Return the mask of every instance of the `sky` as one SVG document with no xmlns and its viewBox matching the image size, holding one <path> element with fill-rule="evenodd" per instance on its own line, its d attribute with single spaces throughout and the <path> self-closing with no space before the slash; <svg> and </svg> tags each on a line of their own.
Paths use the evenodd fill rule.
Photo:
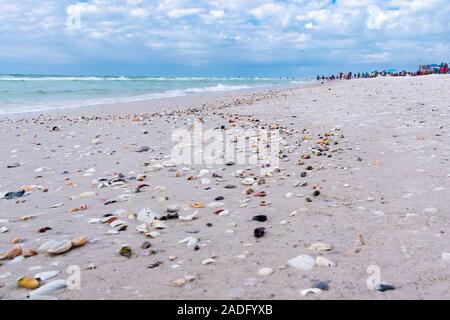
<svg viewBox="0 0 450 320">
<path fill-rule="evenodd" d="M 0 0 L 0 74 L 57 74 L 187 76 L 291 76 L 298 77 L 332 73 L 340 71 L 364 71 L 393 68 L 416 70 L 418 64 L 450 61 L 450 0 L 199 0 L 88 0 L 82 1 L 60 0 Z"/>
</svg>

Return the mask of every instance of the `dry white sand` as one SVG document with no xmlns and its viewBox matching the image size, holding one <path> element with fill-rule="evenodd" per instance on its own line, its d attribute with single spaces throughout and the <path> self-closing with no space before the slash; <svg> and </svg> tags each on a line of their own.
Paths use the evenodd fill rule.
<svg viewBox="0 0 450 320">
<path fill-rule="evenodd" d="M 0 297 L 7 299 L 25 298 L 30 291 L 17 286 L 17 278 L 51 270 L 62 272 L 54 279 L 68 279 L 68 266 L 75 265 L 81 269 L 81 289 L 61 290 L 48 295 L 64 299 L 449 299 L 450 262 L 444 252 L 450 252 L 448 194 L 450 187 L 450 126 L 449 75 L 409 78 L 384 78 L 344 81 L 271 91 L 241 92 L 169 99 L 125 106 L 107 106 L 4 117 L 0 122 L 2 156 L 0 160 L 0 192 L 19 191 L 23 186 L 38 185 L 22 197 L 12 200 L 0 199 L 0 208 L 0 252 L 6 252 L 16 245 L 10 242 L 18 237 L 22 248 L 37 248 L 48 240 L 66 240 L 87 234 L 90 242 L 60 255 L 39 254 L 25 259 L 20 257 L 0 262 Z M 252 187 L 256 191 L 266 191 L 264 199 L 243 193 L 247 188 L 234 173 L 250 166 L 194 166 L 188 171 L 182 171 L 182 165 L 151 172 L 152 165 L 167 161 L 174 143 L 169 140 L 174 128 L 188 128 L 197 118 L 202 118 L 205 128 L 244 126 L 276 124 L 282 128 L 282 135 L 290 149 L 280 161 L 281 170 Z M 165 216 L 167 205 L 179 204 L 181 217 L 198 211 L 198 219 L 188 222 L 175 219 L 164 221 L 167 227 L 155 238 L 147 238 L 135 229 L 140 223 L 131 217 L 145 206 Z M 300 255 L 324 256 L 337 264 L 331 267 L 315 267 L 305 271 L 286 266 L 286 261 Z M 380 292 L 367 288 L 367 268 L 372 265 L 380 266 L 381 280 L 393 285 L 395 290 Z M 129 227 L 115 234 L 107 234 L 114 228 L 106 223 L 89 224 L 89 219 L 102 218 L 121 209 L 125 210 L 119 218 Z M 324 132 L 331 132 L 328 156 L 316 156 L 310 152 Z M 91 182 L 102 177 L 110 179 L 119 173 L 124 173 L 126 184 L 99 188 Z M 319 281 L 327 282 L 329 289 L 317 294 L 301 295 L 300 290 L 314 286 Z M 225 197 L 218 208 L 190 208 L 195 201 L 209 205 L 219 196 Z M 209 185 L 201 185 L 201 179 L 188 180 L 188 176 L 198 176 L 201 169 L 208 169 Z M 333 247 L 328 251 L 316 252 L 307 247 L 316 242 L 325 242 Z M 188 236 L 197 237 L 199 250 L 177 243 Z M 117 252 L 125 243 L 133 249 L 133 255 L 128 259 Z M 107 199 L 131 194 L 127 201 L 104 205 Z M 266 235 L 256 239 L 252 231 L 257 227 L 266 227 Z M 267 276 L 257 275 L 260 268 L 271 268 L 274 272 Z M 259 178 L 260 170 L 256 165 L 246 173 Z M 253 215 L 268 215 L 265 222 L 252 221 Z M 219 208 L 229 210 L 229 215 L 219 216 L 213 213 Z M 96 192 L 94 197 L 78 198 L 81 192 Z M 149 146 L 151 151 L 140 153 L 134 152 L 140 146 Z M 147 175 L 143 182 L 132 180 L 138 174 Z M 139 248 L 145 240 L 152 244 L 147 250 Z M 205 266 L 200 262 L 212 257 L 216 261 Z M 314 167 L 305 177 L 300 176 L 307 166 Z M 173 282 L 184 277 L 188 280 L 176 287 Z M 138 193 L 134 193 L 138 184 L 148 184 Z M 293 186 L 297 181 L 307 182 L 307 186 Z M 87 210 L 70 212 L 86 204 Z M 310 154 L 309 158 L 299 161 L 302 154 Z M 43 227 L 51 227 L 44 233 L 37 232 Z M 311 196 L 316 189 L 322 193 L 318 196 Z M 32 214 L 29 220 L 19 219 Z M 57 125 L 60 131 L 50 131 Z M 235 189 L 223 188 L 235 184 Z"/>
</svg>

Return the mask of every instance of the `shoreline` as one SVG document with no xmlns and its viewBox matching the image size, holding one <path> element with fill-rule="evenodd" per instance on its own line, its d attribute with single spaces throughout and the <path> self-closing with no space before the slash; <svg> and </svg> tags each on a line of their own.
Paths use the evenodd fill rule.
<svg viewBox="0 0 450 320">
<path fill-rule="evenodd" d="M 28 111 L 16 113 L 0 114 L 0 120 L 22 118 L 28 118 L 53 115 L 55 116 L 73 114 L 79 115 L 83 113 L 90 115 L 97 112 L 111 111 L 116 114 L 125 111 L 131 112 L 133 108 L 137 112 L 141 113 L 148 112 L 154 112 L 175 111 L 173 105 L 180 106 L 184 108 L 192 107 L 199 104 L 203 104 L 213 102 L 218 99 L 223 100 L 222 103 L 238 98 L 247 98 L 252 95 L 275 91 L 278 92 L 288 90 L 318 85 L 320 84 L 314 82 L 310 83 L 305 82 L 300 84 L 280 85 L 274 85 L 222 91 L 218 91 L 195 93 L 185 95 L 126 102 L 117 102 L 84 106 L 67 107 L 50 109 Z M 161 110 L 166 107 L 168 110 Z"/>
</svg>

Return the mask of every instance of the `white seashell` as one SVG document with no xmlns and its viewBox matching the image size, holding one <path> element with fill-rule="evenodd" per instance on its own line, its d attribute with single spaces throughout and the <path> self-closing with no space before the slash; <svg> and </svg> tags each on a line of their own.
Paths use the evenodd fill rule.
<svg viewBox="0 0 450 320">
<path fill-rule="evenodd" d="M 225 205 L 223 202 L 217 202 L 215 201 L 210 203 L 206 206 L 209 208 L 212 208 L 221 207 Z"/>
<path fill-rule="evenodd" d="M 333 261 L 329 260 L 329 259 L 322 256 L 318 256 L 315 262 L 317 266 L 322 267 L 332 267 L 336 265 Z"/>
<path fill-rule="evenodd" d="M 199 241 L 199 239 L 195 237 L 191 237 L 187 243 L 187 247 L 191 247 L 197 245 Z"/>
<path fill-rule="evenodd" d="M 244 179 L 240 182 L 244 185 L 249 186 L 254 184 L 255 182 L 254 178 L 250 177 Z"/>
<path fill-rule="evenodd" d="M 105 234 L 110 235 L 115 235 L 119 234 L 119 231 L 115 229 L 114 229 L 107 231 L 107 233 Z"/>
<path fill-rule="evenodd" d="M 211 264 L 217 261 L 211 258 L 208 258 L 204 260 L 200 263 L 203 265 L 206 265 Z"/>
<path fill-rule="evenodd" d="M 64 253 L 68 251 L 72 248 L 72 244 L 70 240 L 62 240 L 64 241 L 57 242 L 47 250 L 48 253 L 55 254 L 60 254 Z"/>
<path fill-rule="evenodd" d="M 156 217 L 156 213 L 152 211 L 152 210 L 148 208 L 143 208 L 145 209 L 140 210 L 137 216 L 137 220 L 143 223 L 150 225 L 152 224 Z"/>
<path fill-rule="evenodd" d="M 177 243 L 181 244 L 188 243 L 192 237 L 190 236 L 185 238 L 184 238 Z"/>
<path fill-rule="evenodd" d="M 262 269 L 259 269 L 257 274 L 259 275 L 257 276 L 269 276 L 273 273 L 273 269 L 269 268 L 261 268 Z"/>
<path fill-rule="evenodd" d="M 180 205 L 177 204 L 167 205 L 167 209 L 166 211 L 170 213 L 175 213 L 179 211 L 180 209 Z"/>
<path fill-rule="evenodd" d="M 197 211 L 196 211 L 190 215 L 184 216 L 179 216 L 179 218 L 178 219 L 182 221 L 191 221 L 195 219 L 196 219 L 197 213 Z"/>
<path fill-rule="evenodd" d="M 218 215 L 219 217 L 228 215 L 230 212 L 228 210 L 225 210 L 221 211 Z"/>
<path fill-rule="evenodd" d="M 122 220 L 118 219 L 110 223 L 110 226 L 114 228 L 122 225 L 126 224 L 126 222 Z"/>
<path fill-rule="evenodd" d="M 147 227 L 147 224 L 143 223 L 145 224 L 141 224 L 137 226 L 136 227 L 136 231 L 140 232 L 141 233 L 147 233 L 149 231 Z"/>
<path fill-rule="evenodd" d="M 3 226 L 1 227 L 0 228 L 0 233 L 5 233 L 9 231 L 9 229 L 7 227 Z"/>
<path fill-rule="evenodd" d="M 42 272 L 38 273 L 35 275 L 34 276 L 35 279 L 42 281 L 46 281 L 50 279 L 55 277 L 60 274 L 60 271 L 58 270 L 52 270 L 54 271 Z"/>
<path fill-rule="evenodd" d="M 88 223 L 91 224 L 93 224 L 100 223 L 102 219 L 98 218 L 94 218 L 90 219 Z"/>
<path fill-rule="evenodd" d="M 321 242 L 316 242 L 318 243 L 314 243 L 309 246 L 309 249 L 316 251 L 328 251 L 332 249 L 332 246 L 330 244 Z"/>
<path fill-rule="evenodd" d="M 322 292 L 322 290 L 318 288 L 306 288 L 308 289 L 304 289 L 300 290 L 300 294 L 303 296 L 305 296 L 311 293 L 312 294 L 318 294 Z"/>
<path fill-rule="evenodd" d="M 163 222 L 158 220 L 154 220 L 153 223 L 153 227 L 156 229 L 163 229 L 167 228 L 167 225 Z"/>
<path fill-rule="evenodd" d="M 59 242 L 54 240 L 50 240 L 44 243 L 38 248 L 38 252 L 42 253 L 45 252 L 46 252 L 52 247 L 59 243 Z"/>
<path fill-rule="evenodd" d="M 315 262 L 314 258 L 308 255 L 300 255 L 287 261 L 287 265 L 295 268 L 301 270 L 309 270 L 313 268 L 315 264 Z"/>
<path fill-rule="evenodd" d="M 289 192 L 290 193 L 286 193 L 286 198 L 291 198 L 295 195 L 293 193 Z"/>
<path fill-rule="evenodd" d="M 48 283 L 34 290 L 33 290 L 29 293 L 29 297 L 33 299 L 39 297 L 43 296 L 47 296 L 48 294 L 61 289 L 66 288 L 67 284 L 66 285 L 66 280 L 60 280 L 55 280 Z"/>
<path fill-rule="evenodd" d="M 79 194 L 79 198 L 86 198 L 95 197 L 96 195 L 96 193 L 94 192 L 83 192 Z"/>
</svg>

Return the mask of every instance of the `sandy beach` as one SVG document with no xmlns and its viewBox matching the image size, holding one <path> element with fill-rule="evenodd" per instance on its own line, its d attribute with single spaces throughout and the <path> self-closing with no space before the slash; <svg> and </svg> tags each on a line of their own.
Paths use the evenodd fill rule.
<svg viewBox="0 0 450 320">
<path fill-rule="evenodd" d="M 0 160 L 0 251 L 0 299 L 27 299 L 32 290 L 18 286 L 17 279 L 45 273 L 39 285 L 73 276 L 73 270 L 80 270 L 79 286 L 33 296 L 39 298 L 78 299 L 450 299 L 450 224 L 448 204 L 450 185 L 450 103 L 446 95 L 450 88 L 450 75 L 433 75 L 420 77 L 384 77 L 338 81 L 292 87 L 203 94 L 135 103 L 2 116 L 0 120 L 1 148 L 3 155 Z M 262 176 L 259 165 L 233 164 L 207 166 L 171 163 L 173 130 L 191 128 L 196 120 L 205 128 L 226 131 L 235 128 L 277 128 L 282 138 L 279 169 Z M 378 268 L 382 283 L 391 285 L 393 290 L 376 290 L 368 287 L 368 269 Z M 255 228 L 265 228 L 263 237 L 255 237 Z M 256 221 L 253 216 L 267 215 L 267 221 Z M 150 224 L 139 213 L 146 208 Z M 57 247 L 49 252 L 46 243 Z"/>
</svg>

